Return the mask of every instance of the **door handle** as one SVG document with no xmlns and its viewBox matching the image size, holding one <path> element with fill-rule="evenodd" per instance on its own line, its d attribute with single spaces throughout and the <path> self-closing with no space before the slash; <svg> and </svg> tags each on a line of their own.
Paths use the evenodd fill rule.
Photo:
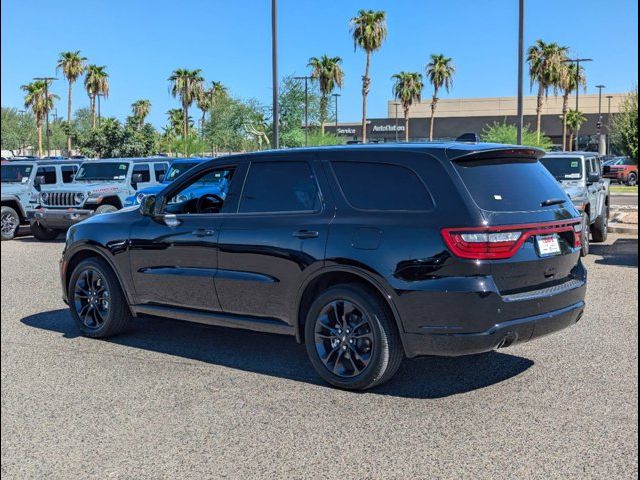
<svg viewBox="0 0 640 480">
<path fill-rule="evenodd" d="M 302 239 L 306 239 L 315 238 L 319 237 L 319 233 L 318 231 L 308 230 L 299 230 L 295 232 L 294 231 L 293 236 Z"/>
<path fill-rule="evenodd" d="M 199 237 L 212 236 L 215 234 L 215 230 L 211 229 L 197 229 L 192 232 L 193 235 Z"/>
</svg>

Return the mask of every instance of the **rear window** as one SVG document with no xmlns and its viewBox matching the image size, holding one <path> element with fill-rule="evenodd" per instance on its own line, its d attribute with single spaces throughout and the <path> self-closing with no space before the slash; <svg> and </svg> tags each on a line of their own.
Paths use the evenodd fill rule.
<svg viewBox="0 0 640 480">
<path fill-rule="evenodd" d="M 582 178 L 582 159 L 579 157 L 545 157 L 540 160 L 541 162 L 552 175 L 559 181 L 566 180 L 578 180 Z"/>
<path fill-rule="evenodd" d="M 424 184 L 413 171 L 405 167 L 389 164 L 366 162 L 347 162 L 335 161 L 332 165 L 342 191 L 347 201 L 355 208 L 365 210 L 402 211 L 422 211 L 434 209 L 434 204 L 431 196 Z"/>
<path fill-rule="evenodd" d="M 500 212 L 515 211 L 532 211 L 555 208 L 553 206 L 542 207 L 541 203 L 547 200 L 560 199 L 566 199 L 566 194 L 559 184 L 540 162 L 517 160 L 506 161 L 502 159 L 495 162 L 488 161 L 476 162 L 458 162 L 454 164 L 460 176 L 477 205 L 484 210 Z"/>
</svg>

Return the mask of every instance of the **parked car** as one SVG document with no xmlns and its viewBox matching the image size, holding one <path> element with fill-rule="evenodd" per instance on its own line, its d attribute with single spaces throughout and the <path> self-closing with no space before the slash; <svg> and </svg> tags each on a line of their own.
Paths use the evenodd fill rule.
<svg viewBox="0 0 640 480">
<path fill-rule="evenodd" d="M 125 199 L 140 190 L 157 184 L 167 171 L 169 163 L 165 160 L 144 158 L 123 158 L 121 159 L 87 160 L 82 163 L 72 183 L 54 188 L 43 187 L 39 195 L 38 206 L 29 216 L 32 233 L 40 240 L 51 240 L 70 226 L 96 214 L 115 212 L 123 207 Z"/>
<path fill-rule="evenodd" d="M 81 162 L 71 160 L 65 161 L 53 161 L 49 160 L 29 161 L 22 160 L 3 163 L 1 167 L 2 175 L 2 207 L 1 224 L 2 240 L 10 240 L 14 237 L 20 225 L 28 223 L 28 213 L 37 206 L 39 192 L 43 186 L 54 188 L 58 188 L 70 183 L 78 169 Z"/>
<path fill-rule="evenodd" d="M 60 266 L 63 296 L 81 333 L 98 339 L 123 332 L 134 316 L 150 315 L 200 323 L 291 335 L 304 344 L 315 370 L 330 384 L 345 389 L 366 389 L 385 382 L 395 374 L 403 358 L 430 355 L 458 356 L 491 351 L 558 331 L 577 322 L 582 317 L 587 276 L 580 258 L 582 219 L 559 185 L 537 160 L 544 152 L 528 148 L 451 142 L 447 143 L 369 145 L 271 151 L 222 157 L 197 166 L 157 194 L 144 197 L 141 207 L 93 217 L 69 228 Z M 182 194 L 206 178 L 212 179 L 210 190 L 202 189 L 196 198 Z M 225 199 L 218 194 L 220 177 L 229 181 Z"/>
<path fill-rule="evenodd" d="M 636 162 L 627 157 L 616 157 L 605 164 L 604 177 L 621 184 L 626 184 L 630 186 L 634 186 L 637 185 L 638 179 L 638 167 Z"/>
<path fill-rule="evenodd" d="M 146 195 L 158 193 L 160 191 L 166 186 L 178 178 L 187 171 L 199 164 L 210 159 L 206 158 L 177 158 L 175 159 L 165 159 L 170 162 L 170 165 L 168 171 L 161 179 L 159 178 L 160 183 L 151 187 L 139 190 L 136 195 L 132 195 L 126 198 L 124 204 L 125 207 L 136 205 L 139 205 L 141 201 Z"/>
<path fill-rule="evenodd" d="M 603 242 L 607 240 L 610 209 L 610 194 L 609 189 L 610 181 L 604 178 L 600 157 L 595 152 L 554 152 L 546 155 L 540 160 L 562 186 L 577 208 L 581 213 L 583 220 L 582 256 L 586 256 L 589 252 L 591 236 L 594 242 Z"/>
</svg>

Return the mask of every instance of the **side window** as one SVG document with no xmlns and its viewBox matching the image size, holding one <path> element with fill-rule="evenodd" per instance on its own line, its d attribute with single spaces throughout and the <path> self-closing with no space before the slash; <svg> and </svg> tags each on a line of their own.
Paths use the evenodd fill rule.
<svg viewBox="0 0 640 480">
<path fill-rule="evenodd" d="M 320 207 L 320 199 L 316 180 L 309 164 L 305 162 L 267 162 L 251 163 L 240 200 L 239 213 L 252 213 L 312 211 L 317 211 Z"/>
<path fill-rule="evenodd" d="M 593 167 L 592 160 L 591 158 L 585 158 L 585 166 L 587 178 L 593 171 Z"/>
<path fill-rule="evenodd" d="M 39 167 L 36 173 L 36 176 L 43 176 L 44 178 L 43 184 L 47 185 L 56 183 L 56 172 L 54 166 L 48 166 L 46 167 Z"/>
<path fill-rule="evenodd" d="M 164 178 L 168 169 L 168 164 L 166 163 L 154 163 L 154 169 L 155 177 L 156 181 L 161 181 L 161 177 Z"/>
<path fill-rule="evenodd" d="M 368 210 L 405 211 L 422 211 L 434 209 L 432 197 L 419 177 L 410 169 L 397 165 L 379 163 L 338 161 L 331 163 L 341 189 L 348 203 L 357 209 Z"/>
<path fill-rule="evenodd" d="M 149 182 L 151 181 L 149 164 L 143 164 L 139 165 L 134 166 L 132 174 L 134 175 L 138 174 L 142 175 L 142 179 L 141 177 L 140 183 L 144 183 Z"/>
<path fill-rule="evenodd" d="M 230 185 L 236 169 L 233 165 L 204 171 L 174 192 L 167 201 L 164 208 L 164 213 L 183 214 L 204 214 L 227 213 L 230 207 L 234 203 L 229 193 Z"/>
<path fill-rule="evenodd" d="M 61 169 L 62 179 L 63 183 L 71 183 L 74 177 L 74 176 L 78 169 L 78 165 L 66 165 L 61 167 Z"/>
</svg>

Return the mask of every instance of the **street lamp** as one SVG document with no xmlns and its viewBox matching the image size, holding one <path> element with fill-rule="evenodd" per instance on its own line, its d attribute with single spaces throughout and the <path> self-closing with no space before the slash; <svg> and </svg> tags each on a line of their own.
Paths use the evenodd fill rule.
<svg viewBox="0 0 640 480">
<path fill-rule="evenodd" d="M 308 117 L 308 81 L 313 78 L 309 76 L 296 76 L 292 79 L 299 80 L 303 80 L 304 82 L 305 99 L 304 104 L 305 128 L 305 146 L 308 146 L 308 132 L 309 128 Z"/>
<path fill-rule="evenodd" d="M 334 98 L 335 116 L 335 120 L 336 134 L 337 136 L 338 122 L 338 97 L 342 96 L 338 93 L 333 93 L 332 95 Z"/>
<path fill-rule="evenodd" d="M 395 141 L 397 142 L 399 141 L 398 132 L 398 108 L 400 105 L 400 103 L 396 101 L 397 102 L 393 102 L 393 104 L 395 107 Z"/>
<path fill-rule="evenodd" d="M 517 109 L 517 144 L 522 146 L 522 135 L 524 124 L 523 99 L 524 60 L 524 0 L 519 0 L 519 17 L 518 40 L 518 68 Z"/>
<path fill-rule="evenodd" d="M 279 103 L 278 80 L 277 43 L 277 0 L 272 0 L 272 70 L 273 107 L 273 144 L 275 149 L 279 149 Z"/>
<path fill-rule="evenodd" d="M 576 64 L 576 114 L 580 113 L 579 112 L 579 97 L 580 75 L 580 63 L 594 61 L 589 58 L 577 58 L 573 59 L 567 59 L 562 62 Z M 577 125 L 576 127 L 575 150 L 577 151 L 579 146 L 579 131 L 580 125 Z"/>
<path fill-rule="evenodd" d="M 45 123 L 46 134 L 47 152 L 47 156 L 50 156 L 50 142 L 49 119 L 49 106 L 48 87 L 50 82 L 58 79 L 55 77 L 34 77 L 34 80 L 39 81 L 44 81 L 45 99 L 45 106 L 46 110 Z"/>
<path fill-rule="evenodd" d="M 611 153 L 610 143 L 611 139 L 610 127 L 611 113 L 611 100 L 614 98 L 613 95 L 608 95 L 606 97 L 608 101 L 608 109 L 607 130 L 607 154 Z"/>
<path fill-rule="evenodd" d="M 606 86 L 601 84 L 600 85 L 596 85 L 596 89 L 597 87 L 599 92 L 598 113 L 597 131 L 598 143 L 598 150 L 600 154 L 604 154 L 602 146 L 602 137 L 601 133 L 602 121 L 602 115 L 601 111 L 602 103 L 602 91 Z"/>
</svg>

